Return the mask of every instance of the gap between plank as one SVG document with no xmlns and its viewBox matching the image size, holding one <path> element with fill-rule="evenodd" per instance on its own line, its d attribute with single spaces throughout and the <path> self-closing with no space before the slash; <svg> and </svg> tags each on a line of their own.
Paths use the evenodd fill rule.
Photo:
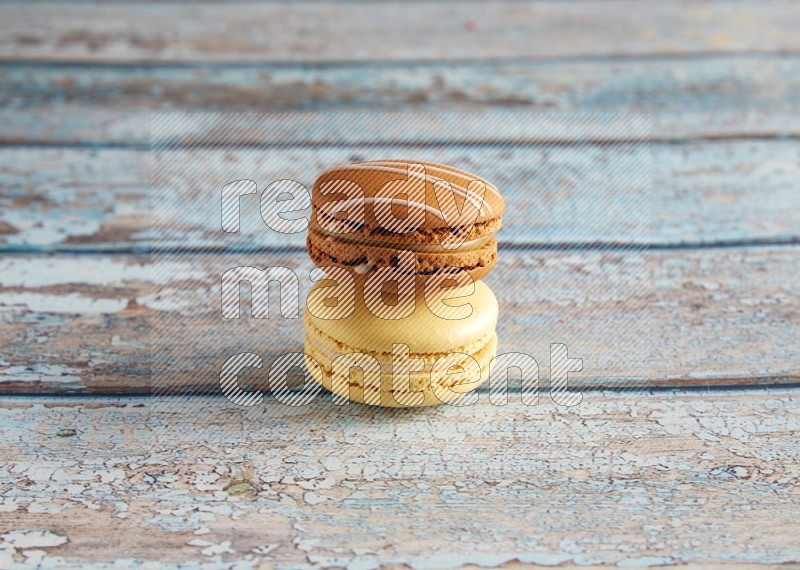
<svg viewBox="0 0 800 570">
<path fill-rule="evenodd" d="M 581 140 L 546 140 L 470 141 L 428 140 L 419 142 L 409 141 L 374 141 L 338 143 L 311 141 L 304 143 L 275 143 L 225 145 L 213 144 L 168 144 L 155 147 L 151 144 L 131 142 L 83 141 L 70 142 L 4 139 L 0 135 L 0 151 L 4 148 L 56 149 L 75 150 L 126 150 L 143 151 L 166 150 L 216 150 L 223 151 L 328 148 L 354 149 L 369 148 L 440 148 L 444 146 L 460 149 L 480 148 L 537 147 L 552 147 L 601 146 L 639 144 L 689 145 L 698 142 L 756 141 L 775 142 L 800 142 L 800 133 L 790 135 L 734 133 L 717 135 L 711 134 L 685 138 L 654 137 L 645 139 L 637 138 L 616 138 L 612 139 L 600 138 Z M 331 108 L 330 112 L 378 111 L 382 108 L 362 108 L 357 109 Z M 408 113 L 431 113 L 441 110 L 435 108 L 403 109 Z M 506 108 L 501 106 L 487 107 L 487 109 L 498 111 Z M 307 111 L 324 114 L 324 110 Z"/>
<path fill-rule="evenodd" d="M 738 51 L 704 51 L 598 54 L 588 54 L 512 57 L 431 59 L 369 60 L 347 59 L 312 62 L 267 60 L 256 61 L 246 60 L 217 61 L 213 60 L 147 60 L 143 59 L 94 61 L 78 59 L 70 60 L 58 60 L 27 58 L 0 58 L 0 68 L 14 66 L 63 68 L 68 67 L 107 69 L 193 68 L 275 69 L 319 70 L 349 67 L 388 68 L 411 67 L 442 67 L 472 65 L 477 66 L 492 64 L 514 64 L 547 65 L 551 63 L 564 63 L 623 62 L 628 61 L 649 62 L 716 59 L 782 59 L 800 56 L 800 51 L 787 49 L 763 50 L 746 49 Z"/>
<path fill-rule="evenodd" d="M 800 235 L 784 239 L 748 239 L 701 242 L 654 244 L 619 243 L 613 242 L 575 243 L 510 243 L 498 242 L 499 251 L 544 251 L 577 252 L 583 251 L 632 252 L 722 249 L 752 247 L 792 247 L 800 244 Z M 154 252 L 152 246 L 144 245 L 97 247 L 70 247 L 0 246 L 0 254 L 12 256 L 50 256 L 54 255 L 75 256 L 128 255 L 146 255 L 157 253 L 161 256 L 183 255 L 192 254 L 208 256 L 215 255 L 250 254 L 289 254 L 306 252 L 305 246 L 295 246 L 264 248 L 220 248 L 186 247 Z"/>
<path fill-rule="evenodd" d="M 731 393 L 779 390 L 800 390 L 800 377 L 791 376 L 779 376 L 792 380 L 785 383 L 753 384 L 731 384 L 719 383 L 719 379 L 714 379 L 715 384 L 701 385 L 673 386 L 665 384 L 616 390 L 605 387 L 580 386 L 579 390 L 583 392 L 616 396 L 630 396 L 634 394 L 646 396 L 651 396 L 667 393 L 679 393 L 683 392 L 695 394 L 708 393 Z M 37 400 L 50 399 L 82 401 L 94 399 L 123 400 L 128 399 L 137 400 L 150 399 L 156 397 L 148 390 L 138 389 L 128 392 L 80 391 L 67 392 L 49 391 L 0 391 L 0 397 L 7 401 L 27 399 Z M 212 397 L 223 399 L 223 395 L 218 392 L 193 392 L 190 396 L 206 398 Z M 474 392 L 481 395 L 487 395 L 491 392 L 487 386 L 482 386 Z M 517 387 L 508 387 L 508 394 L 521 395 L 523 391 Z M 545 386 L 540 388 L 540 398 L 544 399 L 550 394 Z M 270 390 L 264 390 L 265 395 L 270 395 Z"/>
</svg>

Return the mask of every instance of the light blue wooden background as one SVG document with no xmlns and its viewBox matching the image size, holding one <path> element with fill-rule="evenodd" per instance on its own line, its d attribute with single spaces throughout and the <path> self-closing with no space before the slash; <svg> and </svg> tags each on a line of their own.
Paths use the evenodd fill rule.
<svg viewBox="0 0 800 570">
<path fill-rule="evenodd" d="M 800 304 L 800 4 L 791 0 L 740 3 L 612 0 L 571 0 L 562 2 L 304 3 L 5 3 L 0 6 L 0 446 L 0 566 L 164 567 L 445 567 L 514 564 L 771 566 L 799 564 L 798 471 Z M 416 111 L 642 113 L 650 116 L 651 187 L 647 295 L 614 296 L 628 267 L 642 263 L 641 242 L 622 239 L 610 256 L 585 247 L 619 240 L 617 220 L 597 218 L 578 229 L 564 210 L 544 221 L 530 178 L 552 184 L 569 172 L 563 204 L 586 205 L 592 180 L 605 173 L 604 142 L 561 134 L 557 142 L 504 131 L 487 176 L 506 179 L 510 207 L 493 287 L 502 301 L 508 346 L 524 346 L 526 334 L 570 323 L 586 333 L 585 357 L 597 372 L 582 378 L 586 402 L 574 410 L 476 407 L 468 411 L 444 409 L 417 416 L 343 415 L 265 408 L 265 422 L 214 423 L 196 416 L 196 433 L 215 432 L 230 443 L 152 449 L 148 417 L 149 323 L 154 311 L 178 315 L 181 293 L 208 289 L 217 281 L 221 258 L 183 259 L 177 279 L 159 280 L 149 272 L 150 125 L 153 113 L 328 111 Z M 304 148 L 266 148 L 273 168 L 285 172 L 310 163 L 321 169 L 339 156 L 430 151 L 408 143 L 438 142 L 441 159 L 463 166 L 478 160 L 465 131 L 442 141 L 434 121 L 389 136 L 310 141 Z M 263 242 L 264 262 L 303 267 L 302 238 Z M 652 393 L 635 401 L 621 392 L 588 391 L 630 376 L 647 377 Z M 596 335 L 646 321 L 650 335 Z M 186 250 L 204 246 L 203 232 L 183 227 Z M 272 330 L 272 343 L 292 343 L 297 329 Z M 270 135 L 256 129 L 239 135 L 258 146 Z M 177 336 L 169 350 L 206 341 Z M 591 287 L 592 275 L 603 275 L 612 288 Z M 540 288 L 521 287 L 535 273 Z"/>
</svg>

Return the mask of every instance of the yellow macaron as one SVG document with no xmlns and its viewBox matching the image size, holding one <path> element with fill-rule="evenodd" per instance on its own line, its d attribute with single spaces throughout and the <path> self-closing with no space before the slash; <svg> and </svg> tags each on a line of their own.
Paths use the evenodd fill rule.
<svg viewBox="0 0 800 570">
<path fill-rule="evenodd" d="M 429 406 L 444 403 L 463 403 L 467 395 L 488 378 L 489 364 L 496 354 L 497 339 L 495 330 L 498 314 L 497 300 L 491 290 L 482 281 L 412 296 L 413 312 L 398 318 L 387 318 L 374 314 L 362 295 L 351 295 L 348 299 L 331 301 L 336 282 L 323 280 L 316 283 L 309 295 L 305 311 L 305 351 L 309 372 L 320 384 L 338 397 L 338 403 L 349 401 L 393 407 Z M 331 306 L 339 306 L 339 315 L 332 310 Z"/>
</svg>

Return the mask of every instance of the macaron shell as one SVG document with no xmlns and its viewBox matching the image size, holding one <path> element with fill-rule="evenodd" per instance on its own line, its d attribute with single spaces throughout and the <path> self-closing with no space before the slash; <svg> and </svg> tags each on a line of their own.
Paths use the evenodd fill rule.
<svg viewBox="0 0 800 570">
<path fill-rule="evenodd" d="M 479 176 L 444 165 L 417 161 L 402 162 L 387 160 L 361 163 L 334 167 L 322 173 L 315 182 L 312 193 L 312 208 L 316 216 L 348 197 L 341 193 L 329 193 L 334 182 L 340 186 L 343 181 L 354 183 L 360 187 L 364 198 L 363 218 L 359 219 L 348 210 L 348 219 L 359 222 L 372 229 L 383 227 L 375 214 L 374 205 L 371 199 L 390 181 L 409 180 L 409 164 L 421 164 L 425 169 L 425 203 L 416 207 L 425 209 L 424 218 L 418 229 L 427 230 L 445 228 L 455 225 L 480 225 L 491 220 L 499 220 L 505 208 L 504 202 L 494 185 Z M 456 202 L 465 214 L 462 219 L 444 216 L 434 185 L 437 180 L 449 181 L 456 197 Z M 477 200 L 482 200 L 477 216 L 467 216 L 464 194 L 472 180 L 484 181 L 485 191 L 482 197 L 469 194 Z M 406 205 L 396 204 L 391 206 L 392 213 L 402 220 L 406 215 Z M 326 195 L 322 193 L 323 186 L 327 188 Z"/>
<path fill-rule="evenodd" d="M 458 350 L 494 333 L 498 316 L 498 303 L 492 291 L 481 281 L 475 281 L 473 293 L 469 285 L 463 288 L 445 290 L 445 298 L 453 299 L 443 303 L 452 306 L 471 305 L 471 315 L 461 319 L 443 319 L 429 308 L 424 294 L 416 293 L 414 311 L 410 316 L 397 320 L 381 318 L 372 314 L 367 307 L 361 294 L 355 294 L 355 311 L 346 318 L 334 320 L 316 318 L 313 313 L 322 314 L 325 309 L 321 295 L 310 295 L 305 312 L 306 326 L 315 329 L 349 347 L 358 350 L 391 354 L 393 343 L 407 344 L 411 353 L 441 353 Z M 311 291 L 330 285 L 319 281 Z M 429 296 L 428 301 L 442 303 Z"/>
<path fill-rule="evenodd" d="M 471 378 L 465 383 L 452 385 L 452 378 L 445 375 L 431 375 L 431 368 L 427 363 L 424 371 L 409 373 L 407 384 L 401 384 L 405 379 L 398 379 L 396 383 L 390 373 L 382 372 L 391 369 L 391 355 L 377 355 L 382 369 L 378 398 L 379 405 L 387 407 L 434 406 L 453 401 L 461 395 L 475 390 L 488 379 L 490 362 L 496 354 L 497 336 L 492 334 L 483 345 L 470 354 L 480 366 L 480 378 Z M 373 386 L 364 387 L 364 375 L 351 375 L 346 378 L 338 378 L 335 383 L 331 357 L 316 348 L 318 342 L 313 339 L 315 334 L 312 328 L 306 336 L 305 349 L 307 366 L 312 377 L 326 389 L 349 401 L 361 403 L 375 403 L 376 394 Z M 421 403 L 418 394 L 422 394 Z"/>
<path fill-rule="evenodd" d="M 432 180 L 446 180 L 455 186 L 466 187 L 471 180 L 482 180 L 486 185 L 485 200 L 494 214 L 498 217 L 504 213 L 505 205 L 498 189 L 489 181 L 484 178 L 461 169 L 448 165 L 433 162 L 410 159 L 382 159 L 355 163 L 356 166 L 366 165 L 373 166 L 387 166 L 400 169 L 404 173 L 409 164 L 422 164 L 425 168 L 427 177 Z"/>
</svg>

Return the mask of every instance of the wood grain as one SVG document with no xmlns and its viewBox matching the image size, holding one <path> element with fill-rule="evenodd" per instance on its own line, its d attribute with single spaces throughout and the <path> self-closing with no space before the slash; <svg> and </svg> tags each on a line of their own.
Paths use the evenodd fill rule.
<svg viewBox="0 0 800 570">
<path fill-rule="evenodd" d="M 752 3 L 603 0 L 484 3 L 459 1 L 430 3 L 291 2 L 251 3 L 19 3 L 0 6 L 0 394 L 0 567 L 149 568 L 451 568 L 554 566 L 800 568 L 800 445 L 800 263 L 798 189 L 800 121 L 795 109 L 800 81 L 800 4 L 791 0 Z M 351 130 L 349 136 L 331 136 L 327 118 L 306 119 L 306 139 L 296 138 L 296 116 L 276 120 L 277 130 L 242 129 L 235 134 L 246 146 L 193 172 L 177 163 L 168 180 L 180 201 L 193 205 L 242 170 L 268 182 L 277 174 L 306 182 L 332 161 L 429 153 L 497 180 L 510 201 L 497 269 L 487 280 L 501 301 L 500 352 L 521 351 L 536 356 L 546 386 L 548 343 L 564 342 L 585 367 L 570 378 L 584 400 L 574 408 L 556 407 L 543 388 L 538 406 L 524 406 L 513 388 L 506 407 L 491 406 L 484 388 L 475 407 L 401 411 L 334 405 L 325 396 L 302 408 L 279 405 L 269 394 L 257 408 L 239 409 L 218 396 L 216 373 L 223 357 L 245 349 L 261 353 L 268 365 L 276 355 L 301 348 L 302 323 L 280 319 L 222 322 L 215 309 L 221 272 L 237 264 L 285 265 L 299 271 L 304 294 L 309 266 L 299 236 L 278 239 L 270 232 L 247 233 L 235 247 L 260 250 L 242 255 L 191 253 L 217 246 L 204 224 L 175 223 L 177 253 L 149 259 L 149 210 L 150 123 L 153 112 L 462 110 L 482 113 L 499 108 L 540 112 L 649 114 L 652 134 L 652 201 L 631 187 L 610 201 L 594 191 L 615 172 L 608 152 L 625 148 L 630 132 L 533 131 L 513 121 L 495 123 L 493 148 L 475 149 L 487 137 L 468 119 L 455 130 L 433 115 L 414 129 Z M 148 399 L 156 346 L 157 364 L 173 358 L 183 391 L 211 390 L 208 398 Z M 184 122 L 171 139 L 183 145 L 216 139 Z M 657 251 L 641 252 L 637 232 L 646 222 Z M 245 381 L 266 392 L 268 378 L 255 374 Z"/>
<path fill-rule="evenodd" d="M 790 242 L 798 239 L 800 227 L 799 201 L 800 148 L 792 141 L 714 141 L 681 145 L 653 144 L 650 148 L 601 145 L 479 148 L 349 147 L 328 147 L 174 153 L 168 156 L 182 166 L 168 170 L 164 184 L 177 194 L 176 200 L 192 206 L 160 219 L 159 223 L 174 232 L 176 248 L 222 247 L 305 248 L 305 234 L 279 234 L 268 229 L 257 214 L 258 198 L 242 204 L 242 234 L 232 241 L 221 240 L 218 228 L 218 194 L 224 184 L 243 177 L 256 180 L 262 190 L 272 181 L 289 178 L 310 187 L 317 173 L 336 163 L 387 156 L 416 156 L 458 165 L 487 177 L 501 188 L 508 205 L 499 239 L 505 245 L 620 243 L 663 246 L 737 243 Z M 153 236 L 150 203 L 150 151 L 118 150 L 4 148 L 0 154 L 0 251 L 146 251 Z M 643 195 L 636 182 L 651 186 Z M 635 167 L 649 167 L 649 172 L 635 171 Z M 637 175 L 619 175 L 626 168 Z"/>
<path fill-rule="evenodd" d="M 800 562 L 795 536 L 800 532 L 800 446 L 800 395 L 796 389 L 672 392 L 633 397 L 616 393 L 591 393 L 580 406 L 568 409 L 546 402 L 529 408 L 516 402 L 501 408 L 484 403 L 468 408 L 445 407 L 420 413 L 377 410 L 363 406 L 290 408 L 268 401 L 258 418 L 248 420 L 234 409 L 224 421 L 216 421 L 216 402 L 173 419 L 193 426 L 195 437 L 173 437 L 179 424 L 161 428 L 147 398 L 105 399 L 10 398 L 0 402 L 1 448 L 0 478 L 3 482 L 0 564 L 10 568 L 12 561 L 39 561 L 44 567 L 143 568 L 148 561 L 161 567 L 244 568 L 329 566 L 371 568 L 379 563 L 414 568 L 484 567 L 529 565 L 750 567 L 757 564 L 794 566 Z"/>
<path fill-rule="evenodd" d="M 795 349 L 800 343 L 799 246 L 641 252 L 501 250 L 495 270 L 485 280 L 500 301 L 499 352 L 527 352 L 539 362 L 542 385 L 549 377 L 549 344 L 559 341 L 568 345 L 571 356 L 584 359 L 584 372 L 570 376 L 572 385 L 586 388 L 611 387 L 796 384 L 800 379 L 800 356 Z M 281 354 L 302 350 L 303 321 L 280 318 L 275 304 L 270 319 L 223 320 L 219 314 L 219 284 L 223 271 L 240 265 L 285 266 L 299 275 L 301 310 L 310 284 L 307 275 L 312 266 L 305 253 L 221 255 L 183 255 L 157 257 L 153 266 L 148 256 L 10 256 L 0 261 L 0 306 L 5 324 L 0 331 L 0 388 L 7 393 L 148 393 L 154 349 L 160 363 L 175 362 L 180 390 L 219 390 L 218 370 L 227 358 L 244 350 L 260 354 L 268 364 Z M 253 377 L 253 387 L 266 387 L 268 371 Z M 158 378 L 156 386 L 176 389 L 176 382 Z"/>
<path fill-rule="evenodd" d="M 459 63 L 409 62 L 320 66 L 247 64 L 139 65 L 0 64 L 0 143 L 42 144 L 149 145 L 151 115 L 155 112 L 259 112 L 360 109 L 387 110 L 413 109 L 479 111 L 491 106 L 547 113 L 650 113 L 652 140 L 698 138 L 800 136 L 800 121 L 791 101 L 800 88 L 800 59 L 795 55 L 718 57 L 713 55 L 697 58 L 604 60 L 543 62 L 509 61 Z M 275 131 L 263 134 L 260 141 L 275 141 Z M 458 137 L 457 131 L 444 134 Z"/>
<path fill-rule="evenodd" d="M 774 0 L 745 5 L 722 2 L 657 2 L 642 4 L 634 0 L 580 1 L 563 2 L 503 2 L 488 8 L 480 2 L 377 4 L 316 2 L 293 4 L 285 2 L 224 4 L 188 3 L 131 5 L 41 4 L 34 11 L 24 4 L 3 5 L 0 12 L 0 54 L 3 59 L 28 59 L 98 61 L 244 61 L 311 62 L 393 60 L 432 60 L 638 56 L 671 54 L 799 51 L 800 44 L 794 24 L 800 17 L 798 5 L 790 0 Z"/>
</svg>

